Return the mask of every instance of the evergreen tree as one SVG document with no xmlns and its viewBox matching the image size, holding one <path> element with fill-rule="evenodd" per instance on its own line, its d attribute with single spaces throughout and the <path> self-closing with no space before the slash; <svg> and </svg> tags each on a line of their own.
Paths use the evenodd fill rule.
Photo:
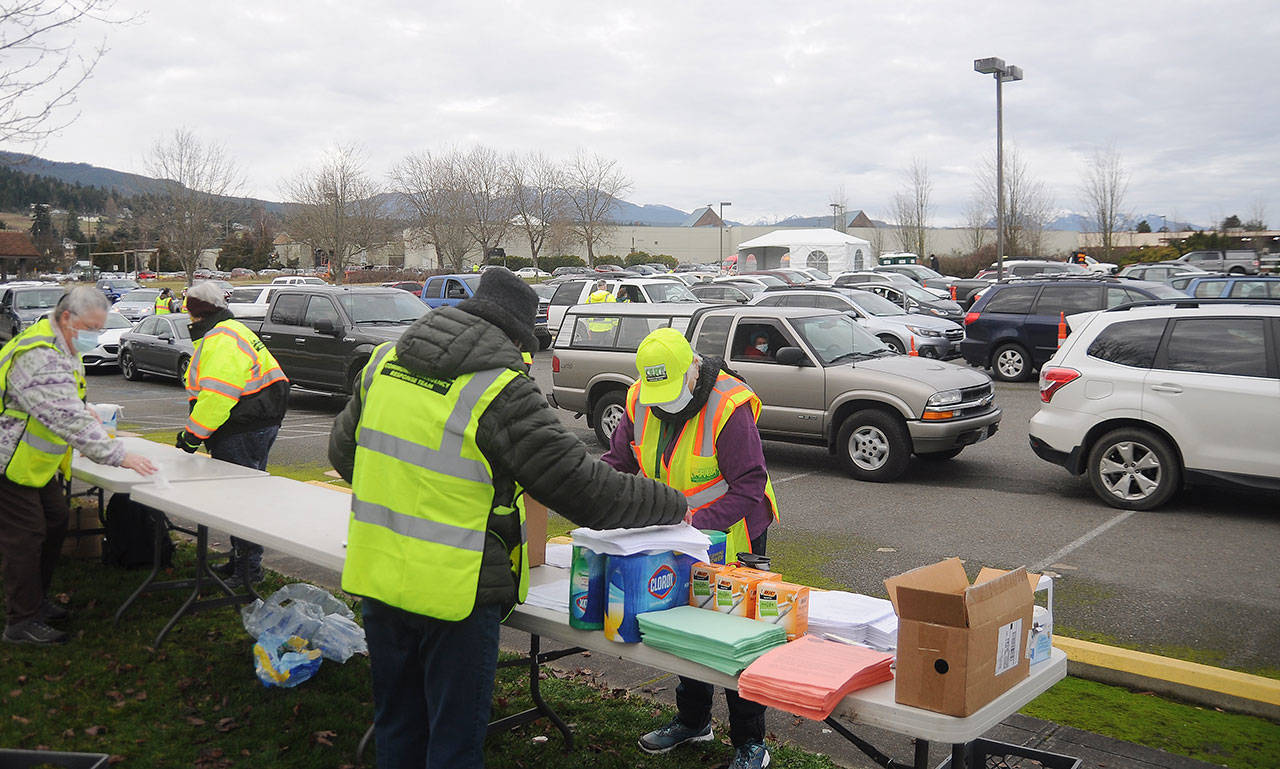
<svg viewBox="0 0 1280 769">
<path fill-rule="evenodd" d="M 34 245 L 41 255 L 39 269 L 47 269 L 60 262 L 62 249 L 59 234 L 52 221 L 50 213 L 50 206 L 46 204 L 36 204 L 32 206 L 33 217 L 30 233 Z"/>
</svg>

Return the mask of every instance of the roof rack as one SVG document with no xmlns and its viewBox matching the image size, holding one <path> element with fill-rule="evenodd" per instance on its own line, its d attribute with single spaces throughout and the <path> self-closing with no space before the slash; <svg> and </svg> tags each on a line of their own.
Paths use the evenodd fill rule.
<svg viewBox="0 0 1280 769">
<path fill-rule="evenodd" d="M 1096 280 L 1100 281 L 1117 279 L 1118 276 L 1093 273 L 1076 273 L 1062 272 L 1060 273 L 1042 273 L 1034 275 L 1004 277 L 995 282 L 1000 283 L 1009 283 L 1031 281 L 1058 280 Z"/>
<path fill-rule="evenodd" d="M 1227 305 L 1252 305 L 1280 307 L 1280 299 L 1266 298 L 1205 298 L 1187 297 L 1178 298 L 1143 300 L 1108 308 L 1107 312 L 1126 311 L 1130 309 L 1153 306 L 1172 306 L 1182 309 L 1198 308 L 1202 306 Z"/>
</svg>

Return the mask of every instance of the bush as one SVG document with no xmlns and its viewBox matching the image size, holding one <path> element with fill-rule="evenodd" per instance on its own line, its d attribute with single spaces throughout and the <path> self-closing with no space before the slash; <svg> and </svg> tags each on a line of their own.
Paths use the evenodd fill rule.
<svg viewBox="0 0 1280 769">
<path fill-rule="evenodd" d="M 572 266 L 586 266 L 585 261 L 581 257 L 570 255 L 560 255 L 550 257 L 540 256 L 537 260 L 537 264 L 538 268 L 548 272 L 553 272 L 557 267 Z"/>
<path fill-rule="evenodd" d="M 642 251 L 635 251 L 626 255 L 625 266 L 632 266 L 642 264 L 654 264 L 659 263 L 664 265 L 669 269 L 674 269 L 679 263 L 677 259 L 672 256 L 665 254 L 652 254 Z"/>
<path fill-rule="evenodd" d="M 607 254 L 603 255 L 597 255 L 595 258 L 595 265 L 607 264 L 619 266 L 619 267 L 624 266 L 624 261 L 622 257 L 612 254 Z"/>
</svg>

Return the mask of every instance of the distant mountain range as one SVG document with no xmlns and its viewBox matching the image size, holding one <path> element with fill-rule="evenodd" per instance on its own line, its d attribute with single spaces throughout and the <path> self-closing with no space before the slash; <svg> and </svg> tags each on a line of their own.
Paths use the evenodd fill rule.
<svg viewBox="0 0 1280 769">
<path fill-rule="evenodd" d="M 27 154 L 0 151 L 0 164 L 28 174 L 51 177 L 67 183 L 113 189 L 123 196 L 153 193 L 160 189 L 160 183 L 151 177 L 80 163 L 54 161 Z M 623 225 L 680 226 L 691 213 L 665 205 L 653 204 L 640 205 L 623 200 L 614 200 L 613 221 Z M 1046 228 L 1051 230 L 1090 231 L 1088 217 L 1084 214 L 1063 211 Z M 829 227 L 832 220 L 830 215 L 805 216 L 794 215 L 772 224 L 782 227 Z M 1126 220 L 1122 229 L 1129 230 L 1144 218 L 1155 232 L 1167 223 L 1160 215 L 1147 214 Z M 278 214 L 283 212 L 285 204 L 242 197 L 244 203 L 261 202 L 268 211 Z M 1168 221 L 1170 230 L 1202 229 L 1190 223 Z M 877 227 L 891 226 L 881 220 L 872 220 Z M 727 221 L 731 226 L 739 223 Z"/>
</svg>

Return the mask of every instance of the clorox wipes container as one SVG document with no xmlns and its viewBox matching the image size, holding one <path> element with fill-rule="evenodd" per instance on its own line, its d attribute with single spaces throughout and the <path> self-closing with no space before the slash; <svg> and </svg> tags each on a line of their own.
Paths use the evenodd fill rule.
<svg viewBox="0 0 1280 769">
<path fill-rule="evenodd" d="M 636 617 L 640 613 L 670 609 L 688 603 L 690 566 L 696 561 L 692 557 L 667 551 L 626 556 L 609 556 L 608 561 L 608 599 L 603 628 L 606 639 L 623 643 L 638 643 L 641 639 Z"/>
</svg>

